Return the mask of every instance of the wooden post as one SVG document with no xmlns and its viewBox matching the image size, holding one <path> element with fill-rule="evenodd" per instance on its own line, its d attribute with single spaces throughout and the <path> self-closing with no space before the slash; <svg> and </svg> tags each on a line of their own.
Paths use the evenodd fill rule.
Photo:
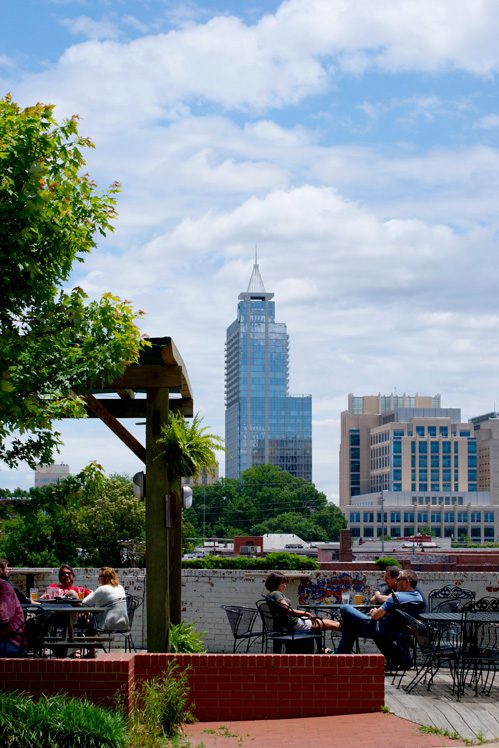
<svg viewBox="0 0 499 748">
<path fill-rule="evenodd" d="M 161 433 L 161 426 L 167 423 L 169 392 L 167 388 L 148 388 L 147 393 L 146 458 L 146 567 L 147 577 L 146 594 L 147 616 L 147 643 L 149 652 L 167 652 L 169 643 L 170 613 L 169 533 L 166 502 L 169 491 L 165 459 L 158 456 L 164 448 L 156 442 Z"/>
<path fill-rule="evenodd" d="M 177 492 L 171 492 L 170 498 L 171 524 L 169 538 L 169 568 L 170 600 L 170 614 L 171 624 L 176 624 L 181 623 L 181 580 L 182 558 L 182 505 L 183 507 L 182 495 Z"/>
</svg>

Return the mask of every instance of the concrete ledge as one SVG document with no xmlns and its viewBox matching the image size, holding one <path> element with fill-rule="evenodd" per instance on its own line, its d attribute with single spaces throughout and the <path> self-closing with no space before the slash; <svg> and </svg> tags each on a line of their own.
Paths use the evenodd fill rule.
<svg viewBox="0 0 499 748">
<path fill-rule="evenodd" d="M 101 655 L 97 660 L 39 659 L 0 659 L 0 690 L 21 690 L 34 695 L 60 693 L 86 698 L 102 705 L 112 705 L 119 696 L 129 707 L 135 685 L 163 673 L 169 661 L 175 660 L 181 668 L 188 668 L 190 691 L 196 717 L 201 721 L 307 717 L 375 712 L 384 704 L 384 658 L 380 655 L 298 655 L 204 654 L 200 655 L 146 654 L 111 654 Z"/>
</svg>

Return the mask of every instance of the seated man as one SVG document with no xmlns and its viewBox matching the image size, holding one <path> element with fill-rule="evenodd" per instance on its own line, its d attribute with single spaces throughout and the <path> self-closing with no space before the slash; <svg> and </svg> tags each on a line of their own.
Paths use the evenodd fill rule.
<svg viewBox="0 0 499 748">
<path fill-rule="evenodd" d="M 0 579 L 0 657 L 12 657 L 21 656 L 23 652 L 22 641 L 24 626 L 24 615 L 20 604 L 13 589 L 9 583 L 4 580 Z"/>
<path fill-rule="evenodd" d="M 342 637 L 337 649 L 338 654 L 351 653 L 356 637 L 369 638 L 373 640 L 390 665 L 397 665 L 401 667 L 407 667 L 411 664 L 407 638 L 400 635 L 402 630 L 400 619 L 395 612 L 398 606 L 402 606 L 406 611 L 409 603 L 414 604 L 414 613 L 420 613 L 424 608 L 424 602 L 420 592 L 416 589 L 417 583 L 417 575 L 412 569 L 400 570 L 397 580 L 397 589 L 396 596 L 390 594 L 380 608 L 372 608 L 368 615 L 362 613 L 350 605 L 341 606 L 342 626 Z"/>
<path fill-rule="evenodd" d="M 398 566 L 388 566 L 384 573 L 384 582 L 375 592 L 371 599 L 371 603 L 380 605 L 385 602 L 389 595 L 397 589 L 397 580 L 401 570 Z"/>
</svg>

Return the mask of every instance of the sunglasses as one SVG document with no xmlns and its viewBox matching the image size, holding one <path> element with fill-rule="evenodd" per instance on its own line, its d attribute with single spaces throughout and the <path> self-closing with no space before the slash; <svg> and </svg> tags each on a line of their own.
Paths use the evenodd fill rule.
<svg viewBox="0 0 499 748">
<path fill-rule="evenodd" d="M 61 572 L 60 576 L 62 577 L 67 576 L 73 576 L 71 572 Z"/>
</svg>

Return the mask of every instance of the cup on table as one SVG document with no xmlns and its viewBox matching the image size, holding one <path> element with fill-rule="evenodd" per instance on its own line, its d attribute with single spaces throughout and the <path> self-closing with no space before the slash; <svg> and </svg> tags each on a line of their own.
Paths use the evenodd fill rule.
<svg viewBox="0 0 499 748">
<path fill-rule="evenodd" d="M 363 602 L 363 595 L 360 593 L 356 593 L 354 597 L 354 604 L 357 605 L 361 605 Z"/>
<path fill-rule="evenodd" d="M 29 593 L 31 602 L 37 602 L 39 593 L 38 588 L 34 587 L 32 588 L 30 588 Z"/>
<path fill-rule="evenodd" d="M 78 596 L 79 600 L 83 600 L 85 598 L 86 594 L 85 595 L 85 590 L 81 588 L 79 588 L 78 591 Z"/>
<path fill-rule="evenodd" d="M 343 605 L 346 605 L 350 603 L 350 592 L 348 591 L 343 591 L 341 594 L 341 601 Z"/>
</svg>

